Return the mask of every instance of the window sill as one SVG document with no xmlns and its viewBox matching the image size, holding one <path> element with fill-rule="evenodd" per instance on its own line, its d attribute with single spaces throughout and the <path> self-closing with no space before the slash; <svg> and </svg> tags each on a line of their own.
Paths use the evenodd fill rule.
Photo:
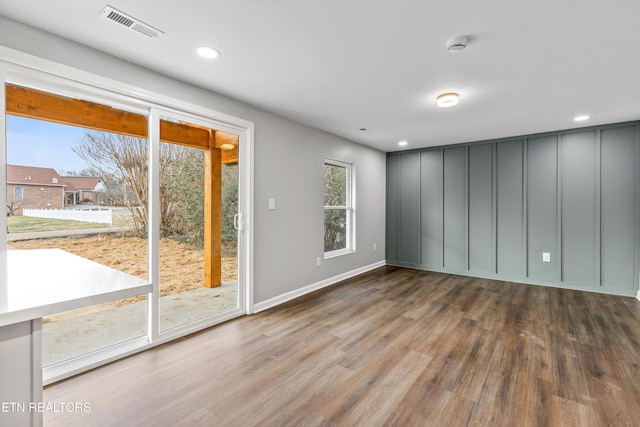
<svg viewBox="0 0 640 427">
<path fill-rule="evenodd" d="M 324 253 L 324 259 L 327 259 L 336 257 L 353 253 L 355 253 L 355 250 L 351 249 L 340 249 L 342 250 L 338 250 Z"/>
</svg>

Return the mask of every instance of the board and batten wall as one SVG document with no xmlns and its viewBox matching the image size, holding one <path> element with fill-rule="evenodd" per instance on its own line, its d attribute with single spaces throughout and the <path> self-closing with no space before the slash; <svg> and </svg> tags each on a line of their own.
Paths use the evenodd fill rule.
<svg viewBox="0 0 640 427">
<path fill-rule="evenodd" d="M 512 138 L 387 154 L 387 183 L 386 256 L 388 264 L 478 277 L 595 291 L 614 294 L 635 296 L 638 289 L 638 260 L 639 248 L 638 227 L 639 201 L 640 123 L 631 122 Z M 549 253 L 549 262 L 543 261 L 543 253 Z"/>
</svg>

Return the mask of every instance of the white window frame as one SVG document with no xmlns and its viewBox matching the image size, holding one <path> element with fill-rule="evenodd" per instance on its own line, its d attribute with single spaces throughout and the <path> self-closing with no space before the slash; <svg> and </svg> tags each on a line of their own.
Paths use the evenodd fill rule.
<svg viewBox="0 0 640 427">
<path fill-rule="evenodd" d="M 355 168 L 353 164 L 333 159 L 325 158 L 323 165 L 323 173 L 325 165 L 329 165 L 346 168 L 346 206 L 324 206 L 324 210 L 337 209 L 342 209 L 346 211 L 346 244 L 345 248 L 327 252 L 324 252 L 324 258 L 326 259 L 356 252 L 355 241 L 355 199 Z M 324 185 L 323 187 L 323 205 L 324 203 Z M 324 229 L 324 214 L 323 216 L 323 231 Z M 324 247 L 324 238 L 323 245 Z"/>
</svg>

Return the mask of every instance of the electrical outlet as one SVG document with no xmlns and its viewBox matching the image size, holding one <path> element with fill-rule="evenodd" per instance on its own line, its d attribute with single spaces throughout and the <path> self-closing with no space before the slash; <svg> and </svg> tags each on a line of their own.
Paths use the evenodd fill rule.
<svg viewBox="0 0 640 427">
<path fill-rule="evenodd" d="M 550 253 L 546 252 L 545 251 L 542 255 L 542 261 L 545 262 L 551 262 L 551 260 Z"/>
<path fill-rule="evenodd" d="M 373 251 L 377 251 L 377 245 L 375 242 L 373 245 Z"/>
<path fill-rule="evenodd" d="M 317 257 L 316 262 L 316 266 L 319 267 L 322 265 L 322 261 L 321 257 Z"/>
</svg>

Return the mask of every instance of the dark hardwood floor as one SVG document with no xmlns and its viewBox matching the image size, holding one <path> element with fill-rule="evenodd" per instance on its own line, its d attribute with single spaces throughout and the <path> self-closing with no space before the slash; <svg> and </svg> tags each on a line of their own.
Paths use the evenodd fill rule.
<svg viewBox="0 0 640 427">
<path fill-rule="evenodd" d="M 46 402 L 90 402 L 90 413 L 45 413 L 45 426 L 520 426 L 640 426 L 640 302 L 631 298 L 485 280 L 390 267 L 384 267 L 260 314 L 240 318 L 48 387 L 44 394 Z"/>
</svg>

